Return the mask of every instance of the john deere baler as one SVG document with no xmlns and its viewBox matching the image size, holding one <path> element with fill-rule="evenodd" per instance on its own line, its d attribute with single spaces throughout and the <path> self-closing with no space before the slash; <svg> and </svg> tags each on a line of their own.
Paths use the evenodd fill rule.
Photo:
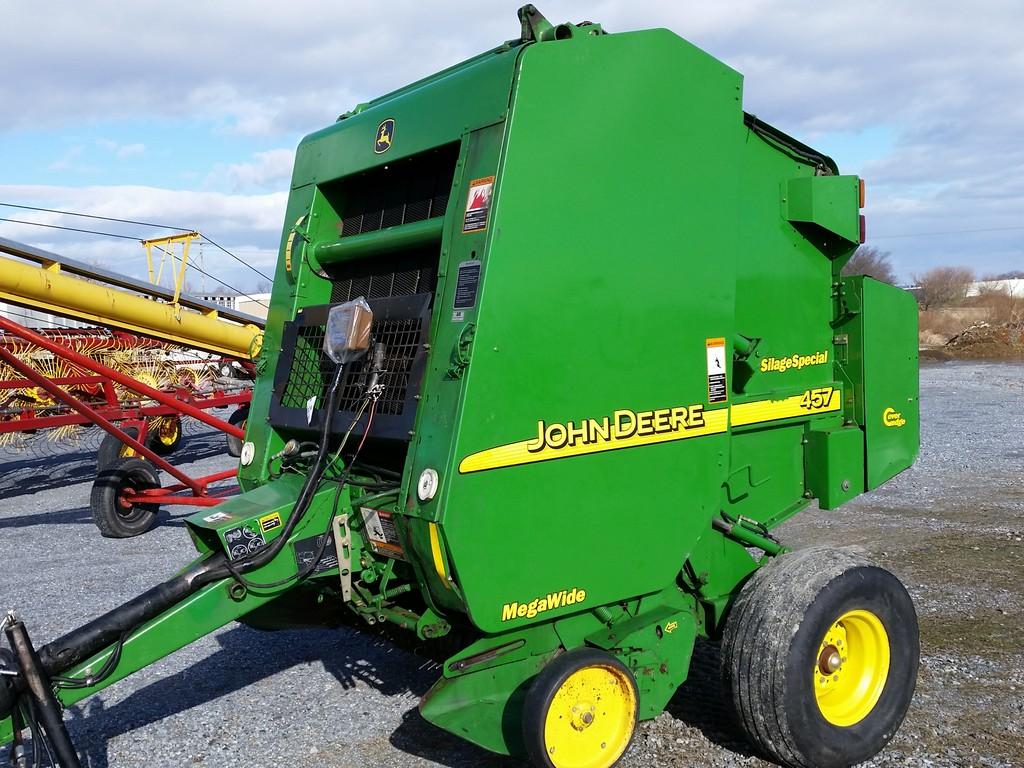
<svg viewBox="0 0 1024 768">
<path fill-rule="evenodd" d="M 419 710 L 427 720 L 497 753 L 526 754 L 538 766 L 611 766 L 626 752 L 638 721 L 655 717 L 685 680 L 696 638 L 722 639 L 723 681 L 741 726 L 764 755 L 793 766 L 848 766 L 876 754 L 896 731 L 913 694 L 918 656 L 917 622 L 909 597 L 895 577 L 849 550 L 820 547 L 791 553 L 771 531 L 812 503 L 831 510 L 909 467 L 918 449 L 916 306 L 911 295 L 866 277 L 842 278 L 840 270 L 863 238 L 863 184 L 826 157 L 742 110 L 742 76 L 667 30 L 607 34 L 595 23 L 550 25 L 532 6 L 524 7 L 520 38 L 355 109 L 299 145 L 257 386 L 241 458 L 242 495 L 187 520 L 200 557 L 173 579 L 36 652 L 21 621 L 11 616 L 1 702 L 7 738 L 27 727 L 51 744 L 65 767 L 78 764 L 59 715 L 64 707 L 235 619 L 265 628 L 310 624 L 398 625 L 430 645 L 458 643 Z"/>
</svg>

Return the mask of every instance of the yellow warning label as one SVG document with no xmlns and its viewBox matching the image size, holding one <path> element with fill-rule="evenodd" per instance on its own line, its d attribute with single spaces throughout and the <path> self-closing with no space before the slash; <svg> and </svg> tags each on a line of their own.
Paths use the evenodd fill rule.
<svg viewBox="0 0 1024 768">
<path fill-rule="evenodd" d="M 264 532 L 268 532 L 282 525 L 280 514 L 276 512 L 260 517 L 259 520 L 260 529 Z"/>
</svg>

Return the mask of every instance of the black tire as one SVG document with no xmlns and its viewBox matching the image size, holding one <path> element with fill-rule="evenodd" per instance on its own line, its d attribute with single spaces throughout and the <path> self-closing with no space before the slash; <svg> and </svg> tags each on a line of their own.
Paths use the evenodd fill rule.
<svg viewBox="0 0 1024 768">
<path fill-rule="evenodd" d="M 101 473 L 123 459 L 132 458 L 137 458 L 141 460 L 145 457 L 138 456 L 134 451 L 115 436 L 109 433 L 104 436 L 97 450 L 97 473 Z M 138 438 L 138 427 L 123 427 L 122 432 L 134 439 Z"/>
<path fill-rule="evenodd" d="M 151 529 L 157 521 L 159 504 L 125 504 L 121 496 L 128 488 L 137 491 L 161 487 L 156 470 L 147 462 L 138 458 L 126 458 L 118 461 L 98 474 L 91 492 L 90 506 L 93 519 L 103 536 L 110 538 L 127 538 L 140 535 Z"/>
<path fill-rule="evenodd" d="M 722 644 L 722 679 L 740 727 L 764 754 L 782 764 L 799 768 L 845 768 L 865 761 L 882 750 L 902 724 L 915 690 L 920 651 L 917 616 L 908 592 L 894 575 L 848 550 L 813 548 L 780 556 L 760 570 L 745 585 L 727 617 Z M 848 696 L 832 688 L 828 700 L 819 704 L 817 692 L 839 680 L 844 664 L 851 680 L 875 681 Z M 879 622 L 885 633 L 864 634 L 858 643 L 857 621 L 870 628 Z M 827 641 L 836 631 L 849 640 L 841 654 Z M 888 665 L 869 661 L 874 648 L 888 650 Z M 836 702 L 847 710 L 837 718 Z"/>
<path fill-rule="evenodd" d="M 242 405 L 233 412 L 228 419 L 228 423 L 239 427 L 244 431 L 246 428 L 249 411 L 249 405 Z M 241 454 L 243 443 L 243 439 L 230 435 L 225 434 L 228 454 L 233 457 L 238 458 Z"/>
<path fill-rule="evenodd" d="M 546 741 L 545 730 L 548 714 L 556 695 L 569 678 L 577 672 L 589 667 L 597 667 L 612 671 L 632 692 L 633 709 L 627 737 L 609 749 L 608 761 L 594 764 L 606 768 L 615 765 L 629 749 L 636 730 L 639 695 L 635 679 L 629 669 L 612 655 L 595 648 L 578 648 L 557 656 L 536 676 L 524 699 L 522 723 L 524 745 L 527 754 L 533 765 L 546 768 L 559 768 L 558 754 Z M 601 712 L 598 708 L 590 717 L 600 718 Z M 598 724 L 600 719 L 593 719 L 592 724 Z M 600 707 L 600 696 L 596 701 Z M 583 727 L 591 727 L 589 722 Z"/>
<path fill-rule="evenodd" d="M 182 423 L 179 416 L 164 416 L 150 422 L 147 432 L 147 446 L 160 456 L 170 455 L 180 447 L 183 437 Z"/>
</svg>

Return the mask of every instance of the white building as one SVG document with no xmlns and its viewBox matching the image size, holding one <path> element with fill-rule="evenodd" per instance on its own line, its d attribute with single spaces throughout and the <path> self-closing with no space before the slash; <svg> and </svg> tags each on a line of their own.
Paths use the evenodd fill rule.
<svg viewBox="0 0 1024 768">
<path fill-rule="evenodd" d="M 969 287 L 966 295 L 969 297 L 978 295 L 989 292 L 1004 292 L 1015 298 L 1024 298 L 1024 278 L 1017 278 L 1013 279 L 980 281 L 972 283 Z"/>
<path fill-rule="evenodd" d="M 95 327 L 95 324 L 78 321 L 39 310 L 31 309 L 16 305 L 0 302 L 0 315 L 26 327 L 34 329 L 74 329 Z"/>
<path fill-rule="evenodd" d="M 230 309 L 262 318 L 266 318 L 270 301 L 271 293 L 261 293 L 247 294 L 204 294 L 199 297 L 208 302 Z"/>
</svg>

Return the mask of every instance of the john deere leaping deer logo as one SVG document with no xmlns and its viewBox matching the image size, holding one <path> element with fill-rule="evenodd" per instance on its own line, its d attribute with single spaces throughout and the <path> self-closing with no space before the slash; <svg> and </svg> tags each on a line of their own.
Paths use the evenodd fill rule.
<svg viewBox="0 0 1024 768">
<path fill-rule="evenodd" d="M 395 120 L 390 118 L 380 123 L 377 129 L 374 148 L 375 153 L 380 154 L 390 149 L 394 137 L 395 127 Z"/>
</svg>

